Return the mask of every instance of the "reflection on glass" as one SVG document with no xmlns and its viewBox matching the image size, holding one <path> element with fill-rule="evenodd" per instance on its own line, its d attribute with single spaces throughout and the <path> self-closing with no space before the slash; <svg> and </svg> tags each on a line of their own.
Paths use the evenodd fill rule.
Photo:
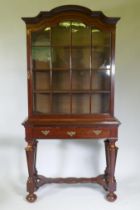
<svg viewBox="0 0 140 210">
<path fill-rule="evenodd" d="M 91 32 L 90 27 L 86 26 L 84 23 L 78 22 L 72 22 L 72 45 L 75 46 L 90 46 L 91 40 Z"/>
<path fill-rule="evenodd" d="M 65 113 L 69 114 L 70 112 L 70 98 L 69 94 L 53 94 L 52 99 L 52 113 L 59 114 L 67 114 Z"/>
<path fill-rule="evenodd" d="M 51 37 L 52 41 L 52 45 L 55 45 L 60 46 L 58 45 L 62 46 L 60 45 L 65 46 L 69 46 L 71 42 L 71 33 L 70 26 L 70 22 L 61 22 L 63 23 L 59 23 L 59 25 L 52 27 L 52 33 Z"/>
<path fill-rule="evenodd" d="M 50 47 L 32 47 L 32 56 L 33 68 L 38 69 L 46 69 L 50 68 L 50 60 L 51 58 Z"/>
<path fill-rule="evenodd" d="M 92 72 L 92 89 L 97 90 L 95 89 L 104 90 L 110 90 L 110 70 L 104 70 L 102 71 L 98 71 Z"/>
<path fill-rule="evenodd" d="M 70 64 L 70 49 L 68 48 L 60 47 L 62 48 L 53 47 L 52 50 L 52 67 L 55 68 L 69 68 Z"/>
<path fill-rule="evenodd" d="M 50 113 L 50 95 L 48 94 L 34 94 L 34 110 L 35 112 L 44 113 L 44 114 L 46 113 Z"/>
<path fill-rule="evenodd" d="M 110 47 L 111 37 L 109 32 L 104 32 L 96 29 L 92 29 L 92 64 L 94 69 L 99 68 L 110 68 L 110 58 L 111 54 L 110 51 Z"/>
<path fill-rule="evenodd" d="M 90 105 L 89 101 L 90 103 L 90 98 L 89 94 L 72 94 L 72 113 L 79 114 L 88 114 L 90 110 Z"/>
<path fill-rule="evenodd" d="M 34 90 L 49 90 L 50 88 L 50 72 L 34 72 Z"/>
<path fill-rule="evenodd" d="M 72 73 L 72 89 L 75 90 L 86 90 L 90 89 L 90 71 L 88 70 L 82 70 L 84 71 L 80 70 L 73 70 Z"/>
<path fill-rule="evenodd" d="M 46 29 L 43 31 L 36 32 L 32 32 L 32 38 L 31 36 L 32 40 L 32 46 L 49 46 L 50 44 L 50 30 L 51 30 L 49 26 L 47 30 Z"/>
<path fill-rule="evenodd" d="M 82 69 L 86 68 L 90 68 L 90 48 L 73 48 L 72 51 L 72 68 L 79 68 L 77 69 L 84 68 Z"/>
<path fill-rule="evenodd" d="M 109 113 L 109 100 L 110 102 L 109 97 L 110 99 L 109 94 L 105 94 L 101 93 L 103 94 L 93 94 L 91 98 L 91 102 L 92 108 L 91 112 L 94 113 L 99 113 L 97 114 L 102 113 Z"/>
<path fill-rule="evenodd" d="M 52 86 L 53 90 L 59 90 L 57 91 L 62 90 L 70 90 L 70 75 L 69 71 L 53 71 L 52 74 Z"/>
</svg>

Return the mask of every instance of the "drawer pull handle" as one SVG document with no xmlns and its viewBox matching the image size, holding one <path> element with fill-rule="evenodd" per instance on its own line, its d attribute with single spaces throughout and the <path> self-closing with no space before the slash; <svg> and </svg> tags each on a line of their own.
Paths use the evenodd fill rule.
<svg viewBox="0 0 140 210">
<path fill-rule="evenodd" d="M 77 134 L 76 133 L 75 131 L 74 131 L 67 131 L 67 134 L 71 137 Z"/>
<path fill-rule="evenodd" d="M 49 130 L 43 130 L 40 132 L 47 136 L 50 132 Z"/>
<path fill-rule="evenodd" d="M 102 131 L 103 130 L 93 130 L 93 133 L 97 135 L 100 135 Z"/>
</svg>

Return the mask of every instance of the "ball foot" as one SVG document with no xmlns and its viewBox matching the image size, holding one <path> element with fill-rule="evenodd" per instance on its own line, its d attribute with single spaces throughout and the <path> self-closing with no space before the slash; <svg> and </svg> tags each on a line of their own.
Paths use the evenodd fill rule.
<svg viewBox="0 0 140 210">
<path fill-rule="evenodd" d="M 26 196 L 26 200 L 31 203 L 35 202 L 37 198 L 36 194 L 31 193 L 33 194 L 29 194 Z"/>
<path fill-rule="evenodd" d="M 109 193 L 108 193 L 106 197 L 109 202 L 113 202 L 117 199 L 117 195 L 115 193 L 111 192 Z"/>
</svg>

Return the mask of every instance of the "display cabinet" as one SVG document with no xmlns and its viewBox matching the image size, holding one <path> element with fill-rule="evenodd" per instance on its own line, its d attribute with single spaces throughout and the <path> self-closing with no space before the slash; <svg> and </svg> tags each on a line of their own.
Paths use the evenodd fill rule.
<svg viewBox="0 0 140 210">
<path fill-rule="evenodd" d="M 115 144 L 118 138 L 118 127 L 120 123 L 114 116 L 114 86 L 115 64 L 115 34 L 116 24 L 119 18 L 112 18 L 105 16 L 101 11 L 91 11 L 90 9 L 80 6 L 67 5 L 58 7 L 48 12 L 41 12 L 36 17 L 30 18 L 21 18 L 26 22 L 27 36 L 27 68 L 28 90 L 28 117 L 24 122 L 27 145 L 26 150 L 29 176 L 27 182 L 27 190 L 29 194 L 26 197 L 29 202 L 34 202 L 37 198 L 35 191 L 44 184 L 55 183 L 97 183 L 103 186 L 107 192 L 107 200 L 114 201 L 117 197 L 114 191 L 116 191 L 116 181 L 114 176 L 117 152 L 118 149 Z M 104 173 L 96 177 L 84 178 L 67 177 L 65 178 L 50 178 L 38 174 L 36 167 L 36 159 L 37 143 L 39 139 L 44 139 L 48 140 L 59 139 L 65 140 L 70 139 L 78 139 L 105 140 L 106 168 Z"/>
</svg>

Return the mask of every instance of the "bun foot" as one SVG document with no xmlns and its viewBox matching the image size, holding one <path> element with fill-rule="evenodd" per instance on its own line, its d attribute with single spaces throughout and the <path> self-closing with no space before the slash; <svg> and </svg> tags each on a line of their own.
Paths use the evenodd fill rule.
<svg viewBox="0 0 140 210">
<path fill-rule="evenodd" d="M 109 202 L 113 202 L 117 199 L 117 195 L 115 193 L 111 192 L 109 193 L 108 193 L 106 197 Z"/>
<path fill-rule="evenodd" d="M 26 199 L 27 201 L 32 203 L 36 201 L 37 197 L 36 194 L 28 194 L 26 197 Z"/>
</svg>

